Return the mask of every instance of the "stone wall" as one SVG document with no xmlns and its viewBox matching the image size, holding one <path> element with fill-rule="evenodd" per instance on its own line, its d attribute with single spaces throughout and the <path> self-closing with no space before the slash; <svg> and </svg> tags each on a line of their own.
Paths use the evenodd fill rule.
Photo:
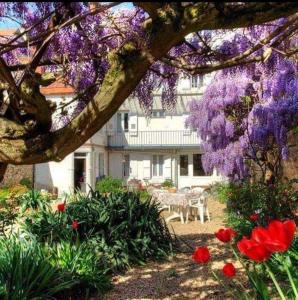
<svg viewBox="0 0 298 300">
<path fill-rule="evenodd" d="M 285 179 L 289 179 L 298 178 L 298 133 L 291 132 L 288 137 L 289 151 L 290 155 L 288 160 L 283 162 L 283 178 Z"/>
<path fill-rule="evenodd" d="M 14 185 L 19 183 L 21 179 L 26 178 L 30 179 L 32 183 L 33 181 L 33 165 L 23 165 L 19 166 L 9 165 L 7 169 L 5 174 L 4 179 L 0 184 L 0 186 L 9 185 Z"/>
</svg>

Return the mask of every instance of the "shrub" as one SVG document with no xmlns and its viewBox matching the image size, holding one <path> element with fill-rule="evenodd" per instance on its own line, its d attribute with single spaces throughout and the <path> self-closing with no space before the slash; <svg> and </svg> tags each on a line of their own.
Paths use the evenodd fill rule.
<svg viewBox="0 0 298 300">
<path fill-rule="evenodd" d="M 113 178 L 110 176 L 105 176 L 96 183 L 96 190 L 97 190 L 101 193 L 113 193 L 122 190 L 122 180 Z"/>
<path fill-rule="evenodd" d="M 225 184 L 217 185 L 211 189 L 215 196 L 221 201 L 227 203 L 227 224 L 243 235 L 249 234 L 252 229 L 256 224 L 265 226 L 271 219 L 279 219 L 283 220 L 288 218 L 297 219 L 296 212 L 298 205 L 298 192 L 293 189 L 294 179 L 288 183 L 278 183 L 274 185 L 267 185 L 259 183 L 251 184 L 247 181 L 239 184 Z M 251 219 L 254 214 L 257 220 Z"/>
<path fill-rule="evenodd" d="M 78 282 L 60 269 L 51 265 L 45 256 L 40 245 L 34 241 L 18 240 L 14 235 L 8 239 L 4 238 L 0 238 L 0 298 L 4 300 L 15 299 L 15 300 L 44 299 L 53 299 L 53 297 L 61 291 L 72 287 Z"/>
<path fill-rule="evenodd" d="M 133 263 L 143 263 L 149 258 L 163 258 L 171 252 L 172 246 L 172 238 L 163 219 L 160 215 L 159 209 L 157 205 L 149 200 L 142 202 L 137 194 L 129 192 L 119 192 L 104 196 L 97 191 L 93 192 L 86 196 L 78 194 L 76 200 L 67 204 L 64 212 L 62 213 L 45 210 L 26 219 L 24 226 L 27 231 L 33 233 L 41 240 L 53 241 L 62 239 L 75 241 L 76 239 L 85 240 L 89 239 L 91 244 L 96 248 L 97 253 L 101 256 L 106 256 L 113 269 L 123 269 Z M 71 225 L 74 220 L 78 220 L 78 227 L 74 230 Z"/>
<path fill-rule="evenodd" d="M 16 185 L 14 185 L 8 188 L 9 192 L 9 198 L 16 198 L 28 192 L 29 190 L 26 186 L 18 184 Z"/>
<path fill-rule="evenodd" d="M 162 183 L 162 187 L 169 188 L 174 187 L 173 181 L 171 179 L 167 179 Z"/>
<path fill-rule="evenodd" d="M 42 195 L 39 191 L 33 190 L 30 191 L 18 197 L 17 200 L 20 203 L 21 207 L 21 211 L 24 212 L 28 209 L 36 210 L 41 209 L 45 209 L 49 204 L 49 199 L 46 195 Z"/>
<path fill-rule="evenodd" d="M 28 178 L 22 178 L 19 183 L 19 184 L 24 186 L 28 188 L 28 189 L 32 189 L 33 188 L 32 183 L 32 181 Z"/>
<path fill-rule="evenodd" d="M 75 295 L 78 297 L 80 290 L 92 289 L 91 291 L 103 293 L 111 287 L 110 279 L 107 274 L 109 270 L 106 265 L 106 263 L 103 258 L 95 253 L 93 249 L 89 247 L 88 243 L 85 242 L 77 245 L 66 242 L 62 242 L 53 245 L 47 250 L 52 264 L 69 273 L 70 273 L 73 279 L 79 282 L 80 288 L 76 290 Z"/>
</svg>

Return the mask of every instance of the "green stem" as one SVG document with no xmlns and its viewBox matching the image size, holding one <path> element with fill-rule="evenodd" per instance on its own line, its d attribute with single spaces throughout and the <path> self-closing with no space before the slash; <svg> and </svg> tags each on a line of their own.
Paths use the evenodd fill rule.
<svg viewBox="0 0 298 300">
<path fill-rule="evenodd" d="M 270 276 L 282 300 L 287 300 L 278 283 L 274 275 L 270 269 L 267 263 L 265 261 L 264 264 L 268 273 Z"/>
<path fill-rule="evenodd" d="M 295 295 L 295 299 L 298 299 L 298 294 L 297 287 L 296 287 L 291 274 L 288 267 L 287 268 L 286 264 L 284 264 L 289 280 L 293 289 Z"/>
</svg>

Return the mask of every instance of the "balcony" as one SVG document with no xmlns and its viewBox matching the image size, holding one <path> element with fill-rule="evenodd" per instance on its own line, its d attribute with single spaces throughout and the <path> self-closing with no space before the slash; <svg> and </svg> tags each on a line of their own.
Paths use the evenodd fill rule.
<svg viewBox="0 0 298 300">
<path fill-rule="evenodd" d="M 197 136 L 197 133 L 193 131 L 181 130 L 183 131 L 141 131 L 119 132 L 108 132 L 108 147 L 111 148 L 132 149 L 135 148 L 139 149 L 144 148 L 144 149 L 155 148 L 163 148 L 198 147 L 200 146 L 200 142 Z"/>
</svg>

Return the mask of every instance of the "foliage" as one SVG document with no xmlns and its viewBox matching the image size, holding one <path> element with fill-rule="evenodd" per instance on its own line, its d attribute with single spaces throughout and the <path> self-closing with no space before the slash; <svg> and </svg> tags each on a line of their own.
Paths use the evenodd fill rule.
<svg viewBox="0 0 298 300">
<path fill-rule="evenodd" d="M 162 187 L 169 188 L 174 187 L 173 181 L 171 179 L 167 179 L 162 183 Z"/>
<path fill-rule="evenodd" d="M 5 204 L 6 201 L 9 197 L 9 189 L 6 187 L 4 187 L 0 189 L 0 206 L 6 205 Z"/>
<path fill-rule="evenodd" d="M 96 190 L 97 190 L 101 193 L 113 193 L 122 190 L 122 180 L 114 178 L 111 176 L 105 176 L 96 183 Z"/>
<path fill-rule="evenodd" d="M 26 178 L 22 178 L 19 183 L 21 185 L 25 186 L 29 189 L 32 189 L 33 188 L 32 181 L 28 178 L 24 177 Z"/>
<path fill-rule="evenodd" d="M 165 257 L 172 251 L 172 239 L 165 223 L 160 215 L 159 206 L 149 200 L 141 201 L 138 194 L 127 192 L 120 192 L 114 193 L 104 196 L 97 191 L 91 191 L 88 196 L 81 194 L 76 194 L 77 199 L 67 204 L 64 212 L 53 212 L 50 210 L 43 210 L 27 218 L 24 224 L 24 228 L 29 232 L 35 235 L 38 239 L 51 242 L 52 241 L 67 240 L 75 242 L 77 239 L 82 240 L 89 240 L 100 256 L 105 256 L 113 269 L 123 269 L 134 263 L 142 264 L 149 258 L 160 259 Z M 73 220 L 78 220 L 78 227 L 75 231 L 71 226 Z"/>
<path fill-rule="evenodd" d="M 288 218 L 297 219 L 296 213 L 298 206 L 298 195 L 293 186 L 296 180 L 291 180 L 287 183 L 280 183 L 273 185 L 268 185 L 260 183 L 256 183 L 252 184 L 247 181 L 245 181 L 240 184 L 232 183 L 215 185 L 212 190 L 216 197 L 227 204 L 227 215 L 226 220 L 228 225 L 243 235 L 249 234 L 255 224 L 266 225 L 271 219 L 279 219 L 283 220 Z M 253 214 L 257 214 L 258 221 L 255 221 L 250 219 Z"/>
<path fill-rule="evenodd" d="M 36 241 L 18 240 L 14 235 L 9 238 L 0 238 L 0 293 L 1 299 L 5 300 L 16 299 L 14 300 L 45 299 L 53 299 L 54 296 L 61 291 L 72 287 L 76 284 L 75 280 L 70 278 L 67 273 L 64 272 L 60 269 L 51 265 L 45 256 L 40 245 Z"/>
<path fill-rule="evenodd" d="M 0 209 L 0 235 L 7 235 L 7 233 L 11 233 L 13 224 L 14 224 L 18 216 L 18 212 L 13 202 L 8 200 L 6 201 L 5 201 Z"/>
<path fill-rule="evenodd" d="M 243 275 L 238 280 L 238 268 L 231 263 L 226 263 L 223 267 L 220 274 L 216 271 L 211 271 L 217 281 L 223 285 L 224 289 L 228 289 L 233 298 L 246 300 L 259 299 L 265 300 L 276 299 L 280 299 L 284 300 L 289 299 L 297 299 L 298 295 L 298 275 L 297 271 L 298 259 L 298 240 L 295 236 L 296 226 L 294 220 L 289 220 L 282 222 L 278 220 L 273 220 L 266 227 L 256 226 L 246 237 L 239 233 L 241 240 L 237 242 L 237 248 L 232 237 L 236 236 L 231 228 L 221 229 L 214 234 L 222 243 L 229 244 L 236 260 L 240 263 L 247 277 L 247 283 L 243 282 Z M 212 255 L 207 247 L 203 246 L 196 249 L 193 254 L 193 260 L 198 263 L 210 263 L 210 257 L 212 260 Z M 229 285 L 221 279 L 223 275 L 230 280 Z"/>
<path fill-rule="evenodd" d="M 20 196 L 17 199 L 21 206 L 21 211 L 24 212 L 29 209 L 36 210 L 40 209 L 38 210 L 45 209 L 49 204 L 49 199 L 46 195 L 42 195 L 39 191 L 35 190 L 32 190 Z"/>
<path fill-rule="evenodd" d="M 281 175 L 281 160 L 288 160 L 289 150 L 287 136 L 290 130 L 297 126 L 298 104 L 298 94 L 297 63 L 294 59 L 286 58 L 276 52 L 271 52 L 267 59 L 261 64 L 254 64 L 244 70 L 238 67 L 224 70 L 216 73 L 215 77 L 204 93 L 202 101 L 193 101 L 190 108 L 191 114 L 187 123 L 197 130 L 203 141 L 205 153 L 202 158 L 204 168 L 207 173 L 215 168 L 222 174 L 234 180 L 242 179 L 253 174 L 251 167 L 252 165 L 260 171 L 262 181 L 266 180 L 266 176 L 273 176 L 278 179 Z M 246 38 L 235 34 L 232 40 L 244 45 L 256 34 L 255 29 L 248 29 Z M 235 49 L 228 43 L 222 45 L 227 54 L 232 54 Z M 296 37 L 288 42 L 296 45 Z"/>
<path fill-rule="evenodd" d="M 146 189 L 142 190 L 141 190 L 134 192 L 137 193 L 139 197 L 141 202 L 145 202 L 150 200 L 152 196 L 151 195 Z"/>
<path fill-rule="evenodd" d="M 47 249 L 52 264 L 71 274 L 71 278 L 79 283 L 80 289 L 77 288 L 75 292 L 77 298 L 81 289 L 91 289 L 91 292 L 103 292 L 110 288 L 110 281 L 107 274 L 109 271 L 108 267 L 102 257 L 101 257 L 91 248 L 87 242 L 75 244 L 63 241 L 54 244 Z"/>
<path fill-rule="evenodd" d="M 18 184 L 16 185 L 11 186 L 8 188 L 9 194 L 9 198 L 13 198 L 13 199 L 17 198 L 25 193 L 27 193 L 29 190 L 26 186 Z"/>
</svg>

